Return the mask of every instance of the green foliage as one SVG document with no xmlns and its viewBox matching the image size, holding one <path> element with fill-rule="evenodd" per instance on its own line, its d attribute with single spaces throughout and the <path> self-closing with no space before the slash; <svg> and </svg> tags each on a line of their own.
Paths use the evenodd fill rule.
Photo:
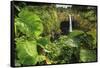
<svg viewBox="0 0 100 68">
<path fill-rule="evenodd" d="M 43 31 L 43 26 L 39 17 L 37 17 L 39 16 L 33 13 L 27 9 L 23 9 L 18 15 L 20 17 L 15 18 L 15 29 L 16 41 L 15 39 L 16 43 L 16 46 L 17 56 L 19 60 L 18 59 L 18 64 L 27 65 L 33 65 L 37 64 L 38 60 L 40 62 L 39 60 L 44 61 L 42 60 L 46 60 L 42 57 L 44 56 L 39 56 L 37 50 L 37 45 L 40 44 L 41 44 L 41 42 L 37 42 L 36 38 L 37 39 L 38 39 L 40 35 Z"/>
<path fill-rule="evenodd" d="M 48 58 L 54 62 L 52 62 L 53 64 L 57 63 L 56 57 L 57 58 L 60 54 L 60 46 L 57 45 L 53 43 L 49 43 L 46 47 L 46 49 L 50 52 L 46 53 Z"/>
<path fill-rule="evenodd" d="M 97 41 L 96 34 L 96 30 L 92 30 L 86 33 L 89 35 L 93 38 L 92 43 L 92 47 L 94 50 L 97 46 L 97 44 L 96 39 Z"/>
<path fill-rule="evenodd" d="M 80 62 L 91 62 L 96 61 L 96 57 L 98 57 L 96 55 L 96 51 L 94 50 L 82 49 L 80 51 Z"/>
<path fill-rule="evenodd" d="M 82 16 L 86 19 L 88 19 L 90 21 L 94 21 L 92 22 L 96 21 L 96 16 L 94 11 L 92 10 L 88 11 L 86 13 L 82 13 Z"/>
<path fill-rule="evenodd" d="M 78 47 L 78 45 L 76 44 L 74 39 L 72 37 L 71 39 L 69 35 L 69 37 L 65 36 L 61 36 L 59 39 L 59 41 L 60 43 L 58 44 L 63 45 L 69 47 Z"/>
<path fill-rule="evenodd" d="M 42 37 L 40 38 L 36 41 L 40 44 L 38 45 L 43 45 L 43 46 L 47 45 L 50 41 L 47 37 Z"/>
<path fill-rule="evenodd" d="M 69 37 L 73 38 L 79 35 L 84 34 L 84 32 L 79 30 L 75 30 L 68 35 Z"/>
<path fill-rule="evenodd" d="M 58 17 L 57 19 L 57 12 L 55 7 L 53 7 L 53 5 L 48 6 L 42 5 L 44 6 L 39 7 L 41 6 L 33 7 L 35 6 L 29 7 L 27 8 L 32 10 L 31 11 L 38 15 L 41 20 L 42 23 L 44 28 L 43 31 L 43 35 L 45 35 L 45 36 L 51 33 L 52 31 L 53 30 L 58 31 L 59 30 L 59 23 L 57 21 Z M 57 22 L 58 24 L 56 24 Z"/>
<path fill-rule="evenodd" d="M 16 18 L 15 21 L 15 34 L 17 38 L 20 34 L 20 33 L 27 34 L 25 35 L 30 34 L 29 31 L 29 30 L 26 24 L 24 24 L 21 20 L 20 22 L 19 18 Z"/>
<path fill-rule="evenodd" d="M 38 62 L 42 62 L 42 61 L 46 60 L 45 56 L 42 55 L 38 55 Z"/>
<path fill-rule="evenodd" d="M 19 28 L 21 30 L 21 32 L 26 33 L 26 35 L 28 35 L 28 36 L 34 36 L 35 37 L 39 36 L 42 32 L 43 31 L 43 26 L 40 19 L 39 16 L 31 12 L 31 11 L 29 11 L 28 9 L 24 9 L 18 15 L 19 16 L 19 19 L 17 20 L 18 22 L 16 22 L 16 26 L 18 24 L 18 22 L 20 22 L 19 27 L 16 27 L 16 28 Z M 38 27 L 37 27 L 38 26 Z M 22 29 L 21 28 L 22 28 Z M 26 29 L 26 30 L 25 30 Z M 24 30 L 24 31 L 23 30 Z M 24 32 L 25 31 L 25 32 Z"/>
<path fill-rule="evenodd" d="M 81 34 L 75 37 L 76 39 L 80 41 L 80 45 L 82 48 L 91 49 L 95 49 L 96 47 L 96 39 L 94 39 L 92 35 L 87 33 L 82 33 L 84 34 Z M 95 36 L 95 38 L 96 38 L 96 37 Z"/>
<path fill-rule="evenodd" d="M 69 60 L 72 60 L 72 55 L 74 55 L 74 57 L 78 56 L 78 54 L 76 54 L 80 51 L 77 50 L 79 49 L 78 44 L 75 42 L 76 41 L 71 38 L 67 36 L 61 36 L 58 41 L 56 41 L 53 43 L 47 45 L 47 50 L 51 52 L 47 53 L 47 57 L 48 55 L 49 59 L 53 61 L 52 63 L 54 64 L 59 63 L 70 63 L 71 61 Z M 78 59 L 77 57 L 76 60 Z M 78 52 L 76 53 L 74 52 Z"/>
<path fill-rule="evenodd" d="M 35 65 L 37 63 L 37 59 L 38 55 L 37 50 L 36 41 L 34 40 L 32 41 L 26 40 L 22 38 L 17 38 L 16 41 L 16 48 L 17 54 L 20 64 L 27 65 L 33 65 L 31 64 Z"/>
</svg>

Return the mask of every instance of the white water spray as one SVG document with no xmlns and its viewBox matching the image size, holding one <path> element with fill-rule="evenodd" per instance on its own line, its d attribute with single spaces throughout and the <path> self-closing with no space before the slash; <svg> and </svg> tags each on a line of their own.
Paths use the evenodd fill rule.
<svg viewBox="0 0 100 68">
<path fill-rule="evenodd" d="M 72 32 L 72 19 L 70 14 L 69 17 L 69 32 Z"/>
</svg>

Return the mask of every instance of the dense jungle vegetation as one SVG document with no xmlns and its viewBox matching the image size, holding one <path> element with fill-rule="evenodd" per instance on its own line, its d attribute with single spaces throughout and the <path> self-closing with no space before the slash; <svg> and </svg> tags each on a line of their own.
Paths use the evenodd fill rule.
<svg viewBox="0 0 100 68">
<path fill-rule="evenodd" d="M 13 7 L 14 5 L 14 22 L 15 38 L 15 42 L 16 50 L 15 48 L 16 58 L 15 60 L 16 66 L 34 65 L 38 65 L 57 64 L 65 64 L 72 63 L 89 62 L 93 62 L 97 61 L 97 39 L 96 35 L 97 29 L 96 31 L 97 25 L 97 8 L 92 6 L 71 5 L 64 5 L 68 7 L 67 8 L 63 7 L 58 7 L 60 4 L 58 6 L 55 4 L 48 4 L 24 2 L 14 2 Z M 71 32 L 69 32 L 69 24 L 68 26 L 69 20 L 69 13 L 72 17 L 72 25 L 73 31 Z M 67 24 L 64 24 L 65 23 Z"/>
</svg>

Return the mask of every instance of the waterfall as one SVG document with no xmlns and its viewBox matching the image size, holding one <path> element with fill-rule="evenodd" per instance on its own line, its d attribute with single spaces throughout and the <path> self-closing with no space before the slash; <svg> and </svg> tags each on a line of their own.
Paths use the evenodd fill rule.
<svg viewBox="0 0 100 68">
<path fill-rule="evenodd" d="M 69 32 L 72 32 L 72 19 L 70 14 L 69 17 Z"/>
</svg>

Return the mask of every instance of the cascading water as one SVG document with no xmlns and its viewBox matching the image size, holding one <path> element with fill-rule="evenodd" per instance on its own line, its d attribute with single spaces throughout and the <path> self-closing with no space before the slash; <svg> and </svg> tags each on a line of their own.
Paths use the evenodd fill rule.
<svg viewBox="0 0 100 68">
<path fill-rule="evenodd" d="M 72 19 L 70 14 L 69 17 L 69 32 L 72 32 Z"/>
</svg>

